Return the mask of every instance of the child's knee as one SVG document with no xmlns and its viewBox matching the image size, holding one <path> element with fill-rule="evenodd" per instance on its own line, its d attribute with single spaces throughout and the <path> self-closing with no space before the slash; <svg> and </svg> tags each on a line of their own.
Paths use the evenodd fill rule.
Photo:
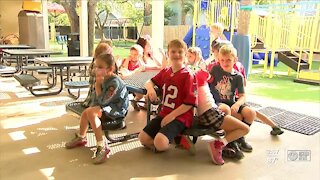
<svg viewBox="0 0 320 180">
<path fill-rule="evenodd" d="M 253 122 L 253 121 L 256 117 L 256 111 L 251 108 L 247 107 L 246 106 L 243 110 L 242 114 L 243 114 L 244 119 L 249 120 L 247 121 Z"/>
<path fill-rule="evenodd" d="M 231 115 L 231 110 L 229 106 L 225 104 L 223 104 L 221 103 L 218 108 L 227 115 Z"/>
<path fill-rule="evenodd" d="M 150 142 L 151 137 L 143 131 L 141 131 L 138 136 L 138 138 L 141 144 L 144 145 L 148 145 L 149 140 Z"/>
<path fill-rule="evenodd" d="M 242 129 L 243 133 L 248 134 L 250 130 L 250 127 L 247 125 L 243 123 L 243 126 L 241 126 L 241 131 Z"/>
<path fill-rule="evenodd" d="M 169 147 L 169 141 L 167 137 L 161 133 L 158 133 L 155 138 L 154 141 L 154 145 L 158 151 L 164 151 L 168 149 Z"/>
</svg>

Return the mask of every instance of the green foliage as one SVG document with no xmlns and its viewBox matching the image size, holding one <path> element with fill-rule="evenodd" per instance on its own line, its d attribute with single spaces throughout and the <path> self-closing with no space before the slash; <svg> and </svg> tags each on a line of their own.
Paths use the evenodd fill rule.
<svg viewBox="0 0 320 180">
<path fill-rule="evenodd" d="M 176 14 L 169 6 L 168 0 L 166 0 L 164 6 L 164 25 L 168 25 L 171 18 L 172 17 L 176 15 Z"/>
<path fill-rule="evenodd" d="M 122 3 L 117 3 L 117 7 L 115 7 L 120 13 L 121 11 L 122 16 L 126 18 L 130 19 L 127 25 L 134 25 L 138 23 L 142 23 L 144 15 L 143 8 L 138 8 L 136 7 L 136 3 L 141 3 L 141 1 L 137 0 L 132 0 Z"/>
<path fill-rule="evenodd" d="M 69 23 L 68 17 L 66 13 L 61 14 L 57 16 L 49 13 L 48 16 L 48 22 L 51 23 L 55 23 L 55 25 L 62 26 L 70 26 L 70 21 Z"/>
<path fill-rule="evenodd" d="M 164 3 L 164 25 L 168 25 L 171 18 L 172 17 L 176 15 L 176 13 L 171 9 L 169 5 L 169 1 L 167 0 L 165 0 Z M 152 19 L 151 15 L 147 17 L 143 17 L 145 18 L 145 24 L 147 25 L 151 24 Z M 152 10 L 151 8 L 151 12 L 152 14 Z"/>
<path fill-rule="evenodd" d="M 193 14 L 194 8 L 194 1 L 192 0 L 186 0 L 182 1 L 183 5 L 182 3 L 183 12 L 186 14 L 191 13 L 189 14 Z"/>
</svg>

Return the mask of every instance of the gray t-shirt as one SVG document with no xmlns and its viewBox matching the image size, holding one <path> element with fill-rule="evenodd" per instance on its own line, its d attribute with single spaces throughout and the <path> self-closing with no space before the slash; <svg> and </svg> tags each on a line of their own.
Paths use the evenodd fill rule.
<svg viewBox="0 0 320 180">
<path fill-rule="evenodd" d="M 214 79 L 212 83 L 210 83 L 211 92 L 217 104 L 220 103 L 225 103 L 229 105 L 229 106 L 233 105 L 236 101 L 236 92 L 240 93 L 244 93 L 244 88 L 243 79 L 241 75 L 236 71 L 234 71 L 230 73 L 226 72 L 222 69 L 220 65 L 214 65 L 210 71 L 210 73 L 213 77 L 213 79 Z"/>
<path fill-rule="evenodd" d="M 92 100 L 90 106 L 99 106 L 102 108 L 104 112 L 108 114 L 108 116 L 115 119 L 120 118 L 124 118 L 127 113 L 129 104 L 129 100 L 128 93 L 127 89 L 123 81 L 117 76 L 113 76 L 113 77 L 103 81 L 101 93 L 99 96 L 96 96 L 96 92 L 94 91 L 92 98 Z"/>
</svg>

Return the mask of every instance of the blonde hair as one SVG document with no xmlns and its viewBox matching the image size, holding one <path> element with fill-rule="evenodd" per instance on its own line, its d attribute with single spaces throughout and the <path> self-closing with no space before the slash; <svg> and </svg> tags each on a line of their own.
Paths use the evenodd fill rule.
<svg viewBox="0 0 320 180">
<path fill-rule="evenodd" d="M 211 29 L 214 29 L 218 30 L 220 36 L 223 32 L 224 30 L 224 27 L 222 23 L 214 23 L 211 27 Z"/>
<path fill-rule="evenodd" d="M 184 41 L 177 39 L 173 39 L 175 40 L 171 40 L 168 44 L 168 50 L 169 52 L 170 48 L 184 48 L 182 49 L 187 50 L 187 46 L 186 46 L 185 42 L 182 42 Z"/>
<path fill-rule="evenodd" d="M 203 59 L 202 52 L 200 48 L 198 47 L 191 47 L 186 51 L 193 54 L 196 56 L 196 60 L 198 61 L 202 61 Z"/>
<path fill-rule="evenodd" d="M 237 56 L 237 51 L 231 44 L 228 44 L 224 45 L 220 48 L 219 53 L 219 54 L 224 55 L 230 55 L 234 57 L 236 60 Z"/>
</svg>

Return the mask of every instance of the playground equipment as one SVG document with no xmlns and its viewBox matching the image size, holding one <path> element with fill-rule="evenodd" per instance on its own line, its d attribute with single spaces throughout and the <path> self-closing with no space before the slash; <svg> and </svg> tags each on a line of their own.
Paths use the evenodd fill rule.
<svg viewBox="0 0 320 180">
<path fill-rule="evenodd" d="M 301 82 L 305 82 L 315 84 L 320 84 L 320 70 L 312 70 L 313 58 L 313 54 L 316 52 L 320 52 L 320 34 L 319 30 L 320 26 L 320 17 L 319 13 L 320 9 L 320 3 L 317 1 L 306 1 L 302 2 L 290 3 L 284 4 L 258 5 L 247 7 L 240 7 L 243 8 L 252 8 L 250 23 L 250 30 L 252 52 L 263 52 L 267 54 L 271 53 L 271 57 L 265 56 L 264 69 L 264 73 L 266 73 L 268 68 L 267 67 L 268 59 L 270 59 L 269 79 L 273 77 L 273 71 L 275 60 L 275 53 L 278 52 L 278 59 L 289 67 L 288 71 L 288 75 L 290 75 L 292 69 L 297 72 L 297 79 L 294 81 Z M 264 11 L 264 15 L 258 15 L 260 11 Z M 304 58 L 303 55 L 305 55 L 309 58 Z"/>
<path fill-rule="evenodd" d="M 227 32 L 225 34 L 231 42 L 237 22 L 235 20 L 238 14 L 239 4 L 237 1 L 233 0 L 194 0 L 194 5 L 193 26 L 189 30 L 184 39 L 188 46 L 197 46 L 202 50 L 202 54 L 205 60 L 210 56 L 210 43 L 212 40 L 210 36 L 210 26 L 214 23 L 219 22 L 223 24 L 225 29 L 231 33 Z"/>
</svg>

